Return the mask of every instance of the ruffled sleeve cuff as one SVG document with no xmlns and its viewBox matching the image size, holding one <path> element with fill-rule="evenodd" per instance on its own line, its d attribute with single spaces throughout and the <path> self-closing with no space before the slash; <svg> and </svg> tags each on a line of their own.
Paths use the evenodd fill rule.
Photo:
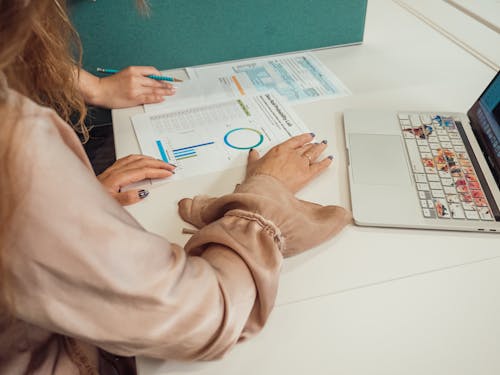
<svg viewBox="0 0 500 375">
<path fill-rule="evenodd" d="M 179 213 L 183 219 L 199 228 L 217 220 L 226 215 L 236 215 L 242 217 L 251 217 L 261 222 L 266 227 L 271 229 L 283 255 L 290 256 L 298 253 L 320 244 L 340 231 L 352 218 L 350 213 L 342 207 L 336 206 L 324 206 L 298 199 L 276 178 L 266 175 L 257 175 L 249 178 L 241 184 L 236 186 L 234 193 L 217 198 L 205 196 L 197 196 L 192 199 L 184 199 L 179 202 Z"/>
</svg>

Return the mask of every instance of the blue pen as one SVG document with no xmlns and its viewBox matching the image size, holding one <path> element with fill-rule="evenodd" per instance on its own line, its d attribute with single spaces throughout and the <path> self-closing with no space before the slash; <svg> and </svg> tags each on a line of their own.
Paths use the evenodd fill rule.
<svg viewBox="0 0 500 375">
<path fill-rule="evenodd" d="M 155 75 L 149 75 L 146 77 L 153 79 L 161 81 L 178 82 L 182 82 L 181 80 L 171 77 L 167 76 Z M 102 68 L 98 67 L 96 70 L 101 73 L 108 74 L 114 74 L 119 72 L 119 70 L 115 69 Z"/>
</svg>

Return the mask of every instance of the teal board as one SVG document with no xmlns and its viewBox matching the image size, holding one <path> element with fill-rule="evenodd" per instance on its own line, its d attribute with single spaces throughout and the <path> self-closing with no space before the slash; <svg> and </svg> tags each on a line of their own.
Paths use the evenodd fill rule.
<svg viewBox="0 0 500 375">
<path fill-rule="evenodd" d="M 70 4 L 71 17 L 80 35 L 84 50 L 83 63 L 85 68 L 94 72 L 96 67 L 122 68 L 132 65 L 152 65 L 162 70 L 280 53 L 356 43 L 361 43 L 363 36 L 367 0 L 236 0 L 232 1 L 218 0 L 150 0 L 151 14 L 148 18 L 139 14 L 133 0 L 72 0 Z"/>
</svg>

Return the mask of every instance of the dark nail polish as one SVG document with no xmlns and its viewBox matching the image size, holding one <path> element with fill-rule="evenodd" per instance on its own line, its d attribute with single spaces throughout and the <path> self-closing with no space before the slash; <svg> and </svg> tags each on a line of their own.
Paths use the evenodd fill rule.
<svg viewBox="0 0 500 375">
<path fill-rule="evenodd" d="M 253 151 L 253 149 L 252 147 L 249 151 L 249 153 Z"/>
<path fill-rule="evenodd" d="M 144 199 L 145 198 L 149 195 L 149 191 L 143 189 L 138 192 L 138 196 L 140 199 Z"/>
<path fill-rule="evenodd" d="M 320 143 L 326 144 L 329 142 L 326 140 L 324 140 Z"/>
<path fill-rule="evenodd" d="M 176 168 L 177 168 L 177 165 L 171 163 L 167 163 L 170 165 Z"/>
<path fill-rule="evenodd" d="M 332 159 L 333 161 L 334 157 L 333 155 L 329 155 L 328 157 L 331 161 Z"/>
<path fill-rule="evenodd" d="M 314 138 L 316 136 L 315 133 L 311 132 L 310 135 Z"/>
</svg>

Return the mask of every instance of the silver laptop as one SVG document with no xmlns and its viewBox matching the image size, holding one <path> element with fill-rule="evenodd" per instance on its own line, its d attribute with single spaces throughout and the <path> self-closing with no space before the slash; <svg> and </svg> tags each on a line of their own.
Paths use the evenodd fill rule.
<svg viewBox="0 0 500 375">
<path fill-rule="evenodd" d="M 400 112 L 384 112 L 351 110 L 344 113 L 345 136 L 349 161 L 348 166 L 353 216 L 356 224 L 371 226 L 417 228 L 468 231 L 495 232 L 500 233 L 500 191 L 499 187 L 500 169 L 500 72 L 493 80 L 467 113 L 429 112 L 404 111 Z"/>
</svg>

